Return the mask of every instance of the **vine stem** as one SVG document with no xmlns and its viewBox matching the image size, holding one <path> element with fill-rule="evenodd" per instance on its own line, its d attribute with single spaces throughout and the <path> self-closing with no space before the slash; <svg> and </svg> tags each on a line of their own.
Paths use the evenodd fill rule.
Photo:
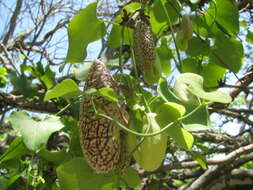
<svg viewBox="0 0 253 190">
<path fill-rule="evenodd" d="M 70 102 L 69 104 L 68 104 L 64 107 L 58 112 L 55 114 L 57 116 L 64 112 L 67 108 L 71 106 Z"/>
<path fill-rule="evenodd" d="M 140 133 L 132 130 L 128 128 L 119 122 L 115 120 L 109 116 L 106 115 L 102 113 L 97 113 L 96 116 L 102 117 L 107 119 L 113 122 L 119 127 L 128 132 L 134 135 L 144 137 L 149 137 L 157 135 L 163 132 L 168 129 L 168 128 L 181 121 L 187 118 L 193 114 L 204 105 L 202 104 L 201 104 L 198 106 L 192 111 L 186 115 L 182 117 L 179 118 L 173 122 L 170 123 L 160 130 L 153 133 Z"/>
<path fill-rule="evenodd" d="M 179 50 L 176 43 L 176 39 L 174 33 L 173 26 L 172 28 L 172 23 L 171 21 L 168 13 L 165 6 L 161 0 L 160 0 L 160 4 L 161 3 L 167 19 L 169 24 L 170 29 L 172 32 L 172 38 L 174 42 L 175 46 L 178 59 L 179 65 L 180 71 L 181 69 L 181 65 L 182 67 L 181 60 Z"/>
</svg>

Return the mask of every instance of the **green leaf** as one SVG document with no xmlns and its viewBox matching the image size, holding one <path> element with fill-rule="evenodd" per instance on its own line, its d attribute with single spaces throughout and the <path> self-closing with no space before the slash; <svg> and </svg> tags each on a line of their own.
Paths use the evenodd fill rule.
<svg viewBox="0 0 253 190">
<path fill-rule="evenodd" d="M 120 24 L 121 20 L 122 21 L 121 17 L 117 17 L 114 22 L 118 23 L 119 24 L 114 24 L 111 32 L 108 38 L 108 46 L 112 47 L 113 48 L 117 48 L 123 45 L 130 45 L 132 41 L 133 31 L 133 29 L 126 27 L 122 27 Z"/>
<path fill-rule="evenodd" d="M 16 159 L 25 154 L 28 154 L 30 152 L 26 147 L 23 142 L 22 138 L 20 137 L 16 137 L 11 143 L 7 149 L 3 151 L 5 152 L 1 155 L 0 159 L 0 163 L 5 162 L 3 161 L 8 161 L 8 160 L 16 158 L 14 159 Z"/>
<path fill-rule="evenodd" d="M 186 51 L 187 54 L 191 56 L 208 55 L 210 50 L 209 43 L 209 41 L 205 41 L 200 38 L 196 37 L 193 37 L 192 39 L 188 41 L 188 49 Z"/>
<path fill-rule="evenodd" d="M 172 24 L 177 21 L 180 15 L 179 12 L 180 14 L 181 9 L 179 4 L 177 0 L 172 0 L 168 1 L 164 0 L 158 0 L 156 1 L 155 1 L 153 9 L 155 18 L 157 21 L 158 22 L 167 22 L 168 24 L 168 19 L 166 14 L 168 14 L 171 24 Z M 165 5 L 166 13 L 163 7 Z"/>
<path fill-rule="evenodd" d="M 10 71 L 8 76 L 9 76 L 10 81 L 14 87 L 16 89 L 22 94 L 26 97 L 32 97 L 34 95 L 35 91 L 32 87 L 32 81 L 29 79 L 23 74 L 22 74 L 19 76 L 18 77 L 14 71 Z"/>
<path fill-rule="evenodd" d="M 82 68 L 75 69 L 74 74 L 76 79 L 85 81 L 87 79 L 89 71 L 93 63 L 94 62 L 87 62 L 89 63 L 85 63 L 80 67 Z"/>
<path fill-rule="evenodd" d="M 61 119 L 66 129 L 69 129 L 70 140 L 69 145 L 69 151 L 71 154 L 72 155 L 79 156 L 83 156 L 81 149 L 80 142 L 80 135 L 79 131 L 78 120 L 74 119 L 73 117 L 67 116 L 63 116 Z"/>
<path fill-rule="evenodd" d="M 51 70 L 48 65 L 45 70 L 44 76 L 43 74 L 40 78 L 40 79 L 45 85 L 47 89 L 51 88 L 54 84 L 55 80 L 55 72 L 51 71 Z"/>
<path fill-rule="evenodd" d="M 199 108 L 196 112 L 195 110 L 195 113 L 183 120 L 184 124 L 196 124 L 205 125 L 209 125 L 209 115 L 207 109 L 207 107 L 203 107 Z M 183 104 L 185 107 L 187 111 L 187 113 L 189 113 L 193 111 L 197 107 L 196 105 L 184 104 Z"/>
<path fill-rule="evenodd" d="M 113 178 L 109 176 L 98 175 L 94 173 L 94 171 L 88 166 L 83 158 L 84 157 L 77 157 L 59 166 L 56 170 L 60 185 L 61 190 L 90 190 L 88 189 L 96 190 L 100 190 L 103 185 L 109 183 L 113 182 Z"/>
<path fill-rule="evenodd" d="M 68 29 L 68 35 L 69 43 L 67 56 L 66 61 L 71 63 L 76 62 L 82 62 L 87 55 L 86 49 L 89 43 L 97 40 L 103 37 L 104 36 L 106 31 L 104 23 L 98 20 L 96 15 L 97 3 L 90 3 L 85 9 L 81 10 L 78 14 L 73 17 L 69 24 Z"/>
<path fill-rule="evenodd" d="M 158 22 L 155 17 L 154 15 L 155 13 L 154 14 L 154 9 L 151 9 L 150 14 L 150 22 L 153 34 L 156 36 L 161 36 L 164 30 L 164 29 L 168 28 L 168 25 L 166 21 L 162 22 Z"/>
<path fill-rule="evenodd" d="M 21 177 L 22 173 L 16 173 L 18 174 L 15 173 L 12 175 L 11 176 L 8 180 L 8 188 L 10 186 Z M 0 187 L 0 189 L 1 189 L 1 188 Z"/>
<path fill-rule="evenodd" d="M 161 96 L 164 101 L 168 101 L 180 104 L 180 102 L 181 104 L 180 99 L 178 99 L 176 95 L 169 89 L 168 84 L 165 78 L 160 78 L 158 88 L 157 86 L 157 91 L 160 96 Z"/>
<path fill-rule="evenodd" d="M 199 64 L 197 60 L 191 57 L 184 59 L 181 61 L 182 65 L 181 63 L 182 67 L 182 72 L 184 73 L 189 72 L 199 74 L 201 70 L 201 64 Z"/>
<path fill-rule="evenodd" d="M 194 102 L 194 95 L 202 99 L 212 101 L 210 102 L 228 103 L 232 101 L 231 97 L 226 93 L 224 92 L 219 91 L 207 92 L 203 89 L 203 78 L 200 76 L 196 74 L 190 73 L 185 73 L 178 76 L 174 87 L 174 92 L 183 100 L 187 102 L 190 101 L 190 102 Z"/>
<path fill-rule="evenodd" d="M 131 167 L 127 167 L 129 168 L 127 169 L 122 177 L 127 184 L 129 186 L 133 188 L 138 187 L 138 186 L 141 182 L 141 180 L 136 170 Z"/>
<path fill-rule="evenodd" d="M 52 89 L 47 91 L 47 92 L 44 98 L 44 101 L 46 101 L 53 98 L 62 97 L 72 97 L 77 96 L 81 94 L 83 94 L 82 93 L 75 82 L 71 79 L 65 79 L 65 80 L 58 84 Z"/>
<path fill-rule="evenodd" d="M 0 67 L 0 88 L 4 88 L 6 86 L 7 82 L 7 71 L 4 67 Z"/>
<path fill-rule="evenodd" d="M 202 64 L 198 62 L 199 61 L 193 58 L 187 58 L 183 60 L 182 61 L 182 72 L 185 73 L 189 73 L 187 72 L 194 73 L 201 75 L 204 79 L 204 87 L 208 88 L 209 87 L 214 87 L 218 86 L 220 81 L 223 77 L 226 71 L 226 69 L 218 65 L 211 62 L 206 64 Z"/>
<path fill-rule="evenodd" d="M 208 126 L 199 124 L 187 124 L 185 125 L 184 123 L 183 128 L 186 129 L 188 131 L 195 131 L 193 132 L 198 131 L 204 131 L 212 129 Z"/>
<path fill-rule="evenodd" d="M 202 70 L 200 74 L 201 75 L 203 76 L 204 80 L 204 87 L 215 87 L 219 85 L 219 83 L 224 76 L 225 72 L 226 74 L 226 69 L 218 65 L 211 62 L 207 64 L 205 64 L 202 66 Z"/>
<path fill-rule="evenodd" d="M 193 152 L 189 153 L 191 154 L 194 160 L 198 162 L 203 169 L 207 169 L 206 160 L 206 159 L 203 155 Z"/>
<path fill-rule="evenodd" d="M 220 33 L 216 35 L 215 44 L 212 48 L 211 60 L 215 63 L 225 68 L 229 69 L 234 72 L 238 72 L 240 69 L 243 63 L 244 52 L 243 51 L 243 46 L 241 42 L 236 39 L 231 37 L 231 38 L 226 37 L 224 34 Z"/>
<path fill-rule="evenodd" d="M 157 113 L 156 120 L 161 127 L 164 127 L 170 123 L 175 121 L 177 119 L 181 117 L 185 114 L 186 110 L 185 110 L 184 106 L 181 105 L 173 102 L 167 102 L 157 107 L 155 112 Z"/>
<path fill-rule="evenodd" d="M 108 100 L 114 102 L 118 102 L 118 100 L 119 100 L 117 95 L 113 89 L 111 88 L 102 88 L 98 90 L 99 94 L 104 97 Z"/>
<path fill-rule="evenodd" d="M 216 3 L 214 3 L 214 1 L 210 3 L 210 9 L 209 7 L 206 11 L 207 15 L 211 17 L 211 19 L 216 21 L 216 24 L 220 27 L 224 28 L 229 34 L 237 34 L 239 31 L 239 14 L 237 5 L 235 2 L 228 0 L 216 0 Z"/>
<path fill-rule="evenodd" d="M 189 1 L 193 4 L 197 4 L 200 0 L 191 0 Z"/>
<path fill-rule="evenodd" d="M 198 34 L 204 37 L 213 37 L 214 35 L 212 31 L 212 28 L 215 26 L 212 24 L 208 24 L 207 20 L 208 20 L 205 15 L 196 15 L 194 16 L 193 17 L 192 24 L 194 32 L 197 34 Z"/>
<path fill-rule="evenodd" d="M 37 121 L 30 117 L 27 113 L 23 112 L 13 112 L 9 118 L 8 119 L 12 124 L 13 128 L 20 133 L 27 148 L 33 151 L 37 150 L 41 145 L 46 143 L 49 137 L 52 133 L 57 131 L 64 127 L 63 126 L 59 119 L 59 117 L 53 116 L 49 116 L 45 118 L 45 119 L 41 121 Z"/>
<path fill-rule="evenodd" d="M 188 104 L 179 100 L 176 96 L 168 87 L 167 81 L 163 78 L 161 78 L 157 89 L 158 94 L 160 95 L 165 102 L 172 102 L 183 105 L 187 111 L 188 114 L 196 108 L 196 105 L 194 105 Z M 193 114 L 185 119 L 184 118 L 184 123 L 190 124 L 195 123 L 206 125 L 207 125 L 208 121 L 208 113 L 206 107 L 202 107 L 199 109 Z"/>
<path fill-rule="evenodd" d="M 182 61 L 182 72 L 185 73 L 195 73 L 201 75 L 204 79 L 204 87 L 208 88 L 210 87 L 214 87 L 218 86 L 220 81 L 223 77 L 226 71 L 227 70 L 222 67 L 221 67 L 218 65 L 211 62 L 206 64 L 200 64 L 198 60 L 191 58 L 187 58 L 183 60 Z"/>
<path fill-rule="evenodd" d="M 130 3 L 124 6 L 124 8 L 126 11 L 126 12 L 130 14 L 135 12 L 136 11 L 141 8 L 141 3 L 137 2 L 134 2 Z M 124 14 L 122 11 L 121 14 Z"/>
<path fill-rule="evenodd" d="M 8 187 L 8 179 L 6 177 L 2 176 L 0 176 L 0 189 L 2 190 L 6 190 Z"/>
<path fill-rule="evenodd" d="M 174 141 L 179 145 L 186 149 L 191 149 L 191 148 L 193 145 L 194 139 L 192 135 L 187 131 L 181 127 L 177 125 L 175 125 L 167 129 L 168 135 L 173 138 Z"/>
<path fill-rule="evenodd" d="M 55 164 L 55 165 L 59 165 L 60 164 L 66 160 L 71 159 L 72 156 L 64 150 L 57 151 L 53 152 L 49 151 L 44 147 L 38 152 L 39 156 L 40 156 L 46 160 Z"/>
<path fill-rule="evenodd" d="M 246 42 L 253 44 L 253 34 L 249 29 L 246 37 Z"/>
<path fill-rule="evenodd" d="M 156 49 L 160 60 L 160 63 L 162 67 L 162 72 L 168 76 L 170 75 L 171 71 L 171 66 L 170 59 L 174 57 L 173 56 L 172 52 L 168 47 L 167 43 L 167 39 L 163 38 L 162 41 L 161 46 Z"/>
<path fill-rule="evenodd" d="M 104 184 L 100 189 L 101 190 L 116 190 L 115 184 L 113 183 L 106 183 L 108 184 Z"/>
</svg>

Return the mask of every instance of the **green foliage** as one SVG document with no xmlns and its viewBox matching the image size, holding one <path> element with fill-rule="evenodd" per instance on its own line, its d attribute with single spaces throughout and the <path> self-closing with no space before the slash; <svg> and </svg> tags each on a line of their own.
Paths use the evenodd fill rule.
<svg viewBox="0 0 253 190">
<path fill-rule="evenodd" d="M 79 95 L 82 93 L 79 89 L 77 85 L 73 80 L 69 79 L 65 79 L 65 80 L 58 84 L 52 89 L 48 91 L 47 92 L 44 99 L 46 101 L 53 98 L 62 97 L 67 98 Z"/>
<path fill-rule="evenodd" d="M 170 50 L 168 46 L 168 42 L 166 38 L 162 38 L 161 41 L 161 45 L 156 49 L 159 57 L 160 59 L 160 63 L 162 68 L 162 72 L 168 76 L 170 75 L 171 71 L 171 63 L 170 61 L 173 57 L 172 51 Z"/>
<path fill-rule="evenodd" d="M 6 161 L 13 159 L 18 159 L 23 155 L 29 153 L 29 151 L 26 147 L 23 142 L 23 139 L 20 137 L 16 137 L 9 146 L 8 149 L 7 148 L 1 156 L 0 159 L 0 164 Z"/>
<path fill-rule="evenodd" d="M 49 116 L 45 118 L 45 119 L 41 121 L 37 121 L 29 116 L 27 113 L 23 112 L 13 112 L 11 116 L 8 118 L 12 124 L 13 128 L 18 132 L 20 133 L 27 148 L 33 151 L 34 151 L 38 150 L 41 145 L 46 143 L 49 137 L 52 133 L 57 131 L 64 127 L 63 126 L 59 119 L 59 117 L 53 116 Z"/>
<path fill-rule="evenodd" d="M 0 88 L 6 87 L 5 86 L 7 83 L 7 72 L 5 68 L 1 67 L 0 68 Z"/>
<path fill-rule="evenodd" d="M 241 42 L 234 38 L 233 37 L 231 38 L 226 37 L 224 34 L 220 33 L 218 33 L 215 40 L 215 44 L 212 48 L 212 51 L 210 59 L 215 63 L 234 72 L 238 72 L 240 69 L 243 63 L 243 47 Z"/>
<path fill-rule="evenodd" d="M 179 17 L 179 13 L 181 9 L 180 5 L 179 5 L 178 1 L 174 0 L 168 2 L 168 1 L 163 0 L 160 0 L 156 1 L 153 8 L 154 10 L 154 15 L 157 22 L 165 22 L 169 21 L 166 19 L 168 19 L 167 15 L 169 16 L 171 24 L 177 21 Z M 166 13 L 164 10 L 163 6 L 165 6 L 166 10 Z"/>
<path fill-rule="evenodd" d="M 113 89 L 111 88 L 102 88 L 98 90 L 99 95 L 104 97 L 110 101 L 114 102 L 118 102 L 119 99 L 117 95 Z"/>
<path fill-rule="evenodd" d="M 105 16 L 98 16 L 98 3 L 91 3 L 72 18 L 68 26 L 68 50 L 65 63 L 55 69 L 65 76 L 65 65 L 69 65 L 68 76 L 75 76 L 75 81 L 69 78 L 56 80 L 57 75 L 54 68 L 48 65 L 44 67 L 42 61 L 34 62 L 23 61 L 16 66 L 20 72 L 16 72 L 14 68 L 0 67 L 0 88 L 13 87 L 14 95 L 14 103 L 10 105 L 18 109 L 27 109 L 31 112 L 29 101 L 36 103 L 40 101 L 49 105 L 55 105 L 56 109 L 66 106 L 57 113 L 58 117 L 51 115 L 42 120 L 32 117 L 25 112 L 17 111 L 12 113 L 8 118 L 14 130 L 7 133 L 16 137 L 4 149 L 0 159 L 0 168 L 7 171 L 8 175 L 0 176 L 0 189 L 18 189 L 23 185 L 22 180 L 35 189 L 57 189 L 58 184 L 62 190 L 75 190 L 92 189 L 96 190 L 127 189 L 141 189 L 142 178 L 147 178 L 148 189 L 160 189 L 169 187 L 158 181 L 163 177 L 163 173 L 155 174 L 157 168 L 166 164 L 170 164 L 170 157 L 176 157 L 177 152 L 183 152 L 196 161 L 203 169 L 207 169 L 206 156 L 209 150 L 205 142 L 198 142 L 195 133 L 211 131 L 213 128 L 209 120 L 208 106 L 213 103 L 228 104 L 233 100 L 226 92 L 218 90 L 220 84 L 228 72 L 239 73 L 242 69 L 245 53 L 239 27 L 239 13 L 237 5 L 232 0 L 216 0 L 208 2 L 203 6 L 199 0 L 182 1 L 172 0 L 154 0 L 143 4 L 136 2 L 127 4 L 115 15 L 109 19 Z M 120 146 L 123 150 L 128 145 L 126 152 L 128 165 L 138 163 L 138 167 L 132 166 L 103 175 L 94 173 L 84 159 L 80 145 L 79 122 L 79 101 L 84 94 L 90 96 L 100 96 L 125 108 L 130 116 L 122 114 L 128 122 L 120 123 L 113 118 L 103 117 L 112 121 L 113 125 L 120 128 L 127 138 Z M 100 39 L 106 47 L 110 48 L 108 52 L 104 48 L 99 55 L 106 53 L 108 59 L 106 64 L 112 71 L 113 78 L 117 81 L 117 88 L 95 88 L 80 90 L 90 71 L 93 62 L 86 59 L 88 45 Z M 144 14 L 149 17 L 155 44 L 156 64 L 146 70 L 139 68 L 133 60 L 134 25 L 137 14 Z M 64 142 L 52 142 L 58 145 L 57 148 L 48 148 L 49 139 L 58 131 L 66 135 L 58 138 Z M 253 44 L 253 34 L 245 23 L 244 30 L 247 34 L 245 39 L 249 44 Z M 94 110 L 93 106 L 90 110 L 96 112 L 95 117 L 104 114 L 101 110 Z M 23 107 L 16 98 L 20 97 L 26 100 Z M 153 171 L 149 173 L 136 172 L 140 167 L 146 171 Z M 177 180 L 175 184 L 179 187 L 186 181 Z M 0 101 L 0 113 L 5 112 Z M 187 21 L 183 20 L 187 11 Z M 85 61 L 82 65 L 73 64 Z M 171 172 L 163 172 L 169 176 Z"/>
<path fill-rule="evenodd" d="M 34 96 L 35 92 L 35 91 L 32 86 L 32 82 L 31 79 L 29 79 L 25 74 L 21 74 L 19 77 L 14 71 L 10 71 L 9 74 L 9 79 L 12 84 L 14 87 L 16 89 L 22 94 L 26 97 L 30 97 Z"/>
<path fill-rule="evenodd" d="M 249 43 L 253 44 L 253 34 L 249 29 L 246 37 L 246 41 Z"/>
<path fill-rule="evenodd" d="M 231 97 L 228 94 L 221 91 L 206 92 L 203 88 L 203 78 L 200 76 L 195 74 L 189 73 L 184 73 L 177 77 L 177 79 L 174 87 L 174 91 L 181 100 L 186 102 L 189 103 L 197 103 L 197 101 L 198 101 L 196 97 L 201 98 L 201 99 L 213 102 L 228 103 L 232 101 Z"/>
<path fill-rule="evenodd" d="M 78 14 L 74 16 L 72 20 L 71 20 L 68 28 L 69 46 L 68 52 L 67 56 L 66 61 L 71 63 L 76 62 L 82 62 L 86 56 L 87 54 L 86 50 L 87 46 L 89 43 L 97 40 L 103 37 L 105 33 L 105 27 L 104 23 L 98 20 L 96 16 L 96 11 L 97 5 L 96 3 L 92 3 L 84 9 Z"/>
<path fill-rule="evenodd" d="M 237 6 L 235 2 L 228 0 L 217 0 L 214 2 L 210 3 L 210 8 L 208 8 L 206 12 L 207 14 L 207 20 L 210 21 L 210 24 L 214 24 L 211 22 L 214 22 L 219 28 L 223 29 L 230 34 L 237 34 L 239 31 L 239 14 Z"/>
<path fill-rule="evenodd" d="M 75 70 L 74 71 L 75 78 L 79 80 L 86 80 L 88 76 L 88 73 L 92 65 L 92 63 L 90 62 L 88 63 L 86 63 L 82 65 L 82 67 Z"/>
<path fill-rule="evenodd" d="M 113 174 L 108 174 L 104 176 L 95 174 L 91 168 L 86 164 L 85 160 L 81 157 L 77 157 L 57 167 L 57 173 L 59 180 L 61 189 L 64 190 L 69 190 L 76 189 L 74 190 L 92 189 L 97 190 L 104 189 L 108 189 L 109 186 L 111 189 L 115 189 L 115 185 L 114 185 L 117 179 L 117 177 Z M 136 171 L 129 167 L 123 176 L 121 176 L 125 184 L 123 186 L 127 185 L 129 187 L 135 187 L 139 185 L 140 184 L 140 180 L 138 175 L 137 175 Z"/>
</svg>

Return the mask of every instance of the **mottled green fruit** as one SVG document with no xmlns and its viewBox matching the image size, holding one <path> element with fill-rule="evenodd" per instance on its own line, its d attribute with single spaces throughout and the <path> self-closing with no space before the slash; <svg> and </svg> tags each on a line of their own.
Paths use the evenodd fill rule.
<svg viewBox="0 0 253 190">
<path fill-rule="evenodd" d="M 80 107 L 80 117 L 79 121 L 80 131 L 80 144 L 85 158 L 90 167 L 94 170 L 95 173 L 107 173 L 112 171 L 117 167 L 121 166 L 120 163 L 123 151 L 124 133 L 120 131 L 118 127 L 111 121 L 104 118 L 99 117 L 95 117 L 96 113 L 93 107 L 94 106 L 101 112 L 111 117 L 121 123 L 125 123 L 124 122 L 123 114 L 125 114 L 124 107 L 123 105 L 115 102 L 110 101 L 104 97 L 96 95 L 92 96 L 86 93 L 83 97 Z M 86 86 L 85 90 L 93 88 L 99 89 L 104 88 L 113 88 L 117 92 L 117 85 L 110 72 L 110 71 L 101 60 L 95 60 L 92 65 L 87 78 L 86 82 Z"/>
<path fill-rule="evenodd" d="M 144 69 L 143 71 L 143 75 L 144 81 L 148 84 L 153 84 L 158 82 L 161 76 L 162 70 L 159 58 L 157 55 L 155 63 L 148 68 Z"/>
<path fill-rule="evenodd" d="M 190 40 L 192 38 L 193 34 L 192 22 L 189 16 L 190 15 L 185 14 L 187 15 L 183 15 L 182 20 L 181 26 L 183 34 L 184 39 L 186 40 Z"/>
<path fill-rule="evenodd" d="M 176 36 L 176 42 L 178 49 L 182 51 L 186 51 L 188 48 L 188 40 L 184 38 L 184 35 L 182 31 L 179 31 Z"/>
<path fill-rule="evenodd" d="M 154 64 L 156 59 L 155 46 L 155 42 L 151 28 L 149 21 L 149 19 L 144 15 L 140 15 L 137 21 L 136 22 L 133 37 L 134 40 L 133 45 L 134 56 L 135 62 L 139 70 L 142 71 L 142 70 L 150 67 Z"/>
<path fill-rule="evenodd" d="M 155 42 L 151 28 L 148 17 L 144 15 L 140 15 L 137 21 L 136 22 L 133 39 L 134 39 L 133 48 L 134 55 L 134 59 L 138 69 L 142 72 L 144 80 L 146 83 L 151 84 L 158 82 L 160 78 L 162 70 L 161 68 L 161 64 L 156 52 L 155 47 Z"/>
<path fill-rule="evenodd" d="M 167 136 L 166 132 L 165 132 L 149 137 L 145 137 L 145 138 L 141 144 L 137 147 L 137 146 L 140 142 L 140 138 L 132 134 L 128 134 L 127 142 L 129 151 L 132 152 L 135 150 L 133 154 L 133 156 L 139 166 L 143 168 L 144 170 L 149 171 L 153 171 L 157 169 L 162 163 L 165 157 L 167 145 Z M 142 132 L 145 133 L 153 133 L 161 130 L 160 126 L 158 124 L 155 119 L 156 115 L 155 113 L 148 113 L 145 117 L 144 115 Z M 134 129 L 134 123 L 130 123 L 130 129 Z"/>
</svg>

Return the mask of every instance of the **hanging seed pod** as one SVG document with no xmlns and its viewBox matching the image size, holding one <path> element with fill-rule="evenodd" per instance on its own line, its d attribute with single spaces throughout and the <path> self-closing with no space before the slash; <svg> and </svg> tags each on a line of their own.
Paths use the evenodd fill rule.
<svg viewBox="0 0 253 190">
<path fill-rule="evenodd" d="M 132 134 L 128 134 L 127 140 L 127 144 L 129 151 L 129 152 L 133 152 L 133 157 L 140 167 L 147 171 L 153 171 L 157 169 L 162 163 L 165 157 L 167 145 L 167 137 L 168 139 L 166 132 L 165 132 L 149 137 L 145 137 L 145 138 L 141 144 L 137 147 L 137 146 L 140 142 L 136 136 Z M 156 114 L 154 113 L 147 113 L 143 120 L 143 125 L 142 132 L 145 133 L 153 133 L 161 130 L 161 128 L 158 124 L 155 119 Z M 129 122 L 129 127 L 130 129 L 134 129 L 135 124 L 131 122 L 131 118 Z"/>
<path fill-rule="evenodd" d="M 151 84 L 158 82 L 161 76 L 161 72 L 162 72 L 159 58 L 156 53 L 155 46 L 155 42 L 151 28 L 148 17 L 143 14 L 141 12 L 136 22 L 133 39 L 134 39 L 133 48 L 135 62 L 137 66 L 138 69 L 142 72 L 144 80 L 146 83 Z"/>
<path fill-rule="evenodd" d="M 189 16 L 190 15 L 185 14 L 184 16 L 183 14 L 181 26 L 182 27 L 183 37 L 186 40 L 190 40 L 192 38 L 193 34 L 192 22 Z"/>
<path fill-rule="evenodd" d="M 155 63 L 156 57 L 155 47 L 155 43 L 153 35 L 149 21 L 148 17 L 141 13 L 140 14 L 136 22 L 135 26 L 133 40 L 134 38 L 133 47 L 135 63 L 140 70 L 146 69 L 150 67 Z"/>
<path fill-rule="evenodd" d="M 121 136 L 123 135 L 123 131 L 120 131 L 118 127 L 111 121 L 104 118 L 99 117 L 95 117 L 95 108 L 98 112 L 109 116 L 114 119 L 123 124 L 125 123 L 124 116 L 125 113 L 123 107 L 118 103 L 112 102 L 108 100 L 101 96 L 95 95 L 84 95 L 81 105 L 80 110 L 80 141 L 82 150 L 87 162 L 96 173 L 106 173 L 111 171 L 115 169 L 118 165 L 120 160 L 121 154 Z M 104 65 L 103 61 L 95 60 L 89 72 L 88 77 L 86 83 L 86 89 L 94 88 L 98 89 L 103 88 L 112 88 L 116 90 L 116 83 L 113 79 L 108 68 Z"/>
</svg>

